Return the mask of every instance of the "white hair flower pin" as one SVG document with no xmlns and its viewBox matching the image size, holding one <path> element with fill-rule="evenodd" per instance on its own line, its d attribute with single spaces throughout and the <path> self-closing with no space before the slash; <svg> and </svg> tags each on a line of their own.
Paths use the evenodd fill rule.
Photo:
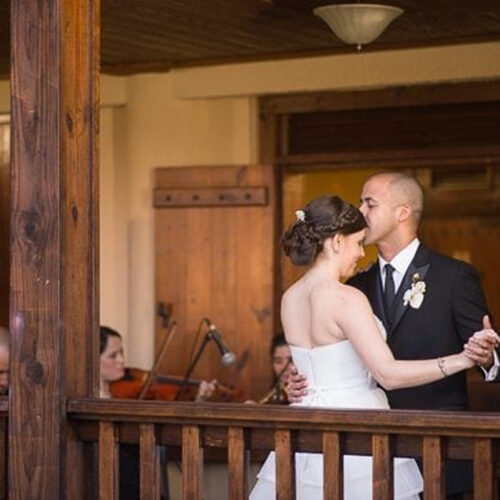
<svg viewBox="0 0 500 500">
<path fill-rule="evenodd" d="M 424 298 L 424 294 L 426 291 L 426 283 L 423 281 L 418 273 L 415 273 L 412 278 L 412 283 L 410 288 L 404 293 L 403 302 L 404 306 L 411 305 L 409 306 L 415 309 L 419 309 L 423 302 Z"/>
<path fill-rule="evenodd" d="M 294 212 L 297 219 L 298 220 L 302 222 L 305 222 L 305 212 L 302 210 L 298 210 Z"/>
</svg>

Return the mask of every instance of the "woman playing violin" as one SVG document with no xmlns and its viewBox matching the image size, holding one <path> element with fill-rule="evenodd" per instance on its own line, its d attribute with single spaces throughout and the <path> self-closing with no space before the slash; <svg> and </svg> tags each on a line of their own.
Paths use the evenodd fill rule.
<svg viewBox="0 0 500 500">
<path fill-rule="evenodd" d="M 125 366 L 125 362 L 122 337 L 116 330 L 106 326 L 100 326 L 100 398 L 107 398 L 115 397 L 112 388 L 112 383 L 122 379 L 125 377 L 127 370 Z M 204 401 L 211 397 L 217 386 L 217 380 L 209 382 L 201 380 L 194 401 Z M 179 385 L 174 386 L 164 387 L 162 391 L 154 391 L 154 394 L 158 394 L 160 399 L 169 399 L 173 400 Z M 138 391 L 130 391 L 134 399 Z M 140 382 L 138 381 L 135 389 L 140 388 Z M 172 397 L 167 397 L 172 394 Z"/>
<path fill-rule="evenodd" d="M 111 398 L 110 385 L 111 382 L 121 379 L 125 373 L 125 362 L 122 338 L 118 332 L 106 326 L 100 326 L 100 398 Z"/>
</svg>

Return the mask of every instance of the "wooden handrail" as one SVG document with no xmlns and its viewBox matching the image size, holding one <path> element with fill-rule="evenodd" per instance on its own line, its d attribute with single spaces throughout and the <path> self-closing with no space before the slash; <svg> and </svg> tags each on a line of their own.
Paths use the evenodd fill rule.
<svg viewBox="0 0 500 500">
<path fill-rule="evenodd" d="M 233 404 L 196 403 L 116 400 L 80 399 L 68 401 L 67 409 L 69 416 L 75 420 L 110 420 L 124 422 L 142 422 L 195 424 L 251 427 L 262 428 L 276 427 L 318 431 L 335 429 L 339 431 L 398 434 L 451 436 L 500 438 L 500 413 L 483 413 L 440 411 L 406 410 L 327 410 L 323 409 Z"/>
</svg>

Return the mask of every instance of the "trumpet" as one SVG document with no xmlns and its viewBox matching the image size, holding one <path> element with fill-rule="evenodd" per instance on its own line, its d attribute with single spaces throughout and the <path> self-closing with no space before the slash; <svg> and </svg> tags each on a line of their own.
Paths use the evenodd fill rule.
<svg viewBox="0 0 500 500">
<path fill-rule="evenodd" d="M 276 377 L 276 381 L 271 388 L 257 403 L 260 404 L 288 404 L 288 396 L 286 392 L 285 387 L 281 380 L 282 375 L 283 375 L 293 360 L 290 359 L 284 367 Z"/>
</svg>

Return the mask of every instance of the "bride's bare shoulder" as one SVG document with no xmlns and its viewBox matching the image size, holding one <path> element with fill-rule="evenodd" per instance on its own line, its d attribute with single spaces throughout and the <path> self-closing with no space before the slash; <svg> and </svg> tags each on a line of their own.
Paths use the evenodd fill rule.
<svg viewBox="0 0 500 500">
<path fill-rule="evenodd" d="M 342 284 L 339 288 L 339 298 L 347 305 L 351 305 L 355 307 L 365 307 L 370 306 L 367 297 L 361 291 L 354 287 L 346 284 Z"/>
<path fill-rule="evenodd" d="M 295 283 L 285 290 L 282 296 L 281 300 L 282 304 L 286 304 L 292 302 L 293 302 L 298 299 L 303 292 L 302 288 L 296 281 Z"/>
</svg>

